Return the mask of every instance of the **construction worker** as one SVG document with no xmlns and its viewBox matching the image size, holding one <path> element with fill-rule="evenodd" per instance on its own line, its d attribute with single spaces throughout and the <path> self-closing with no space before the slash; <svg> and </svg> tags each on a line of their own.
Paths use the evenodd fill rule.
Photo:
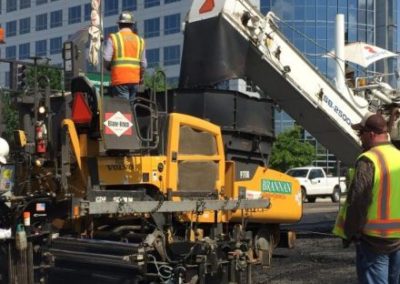
<svg viewBox="0 0 400 284">
<path fill-rule="evenodd" d="M 144 39 L 140 37 L 134 32 L 135 28 L 135 24 L 133 14 L 124 10 L 120 15 L 118 22 L 119 30 L 117 33 L 111 34 L 106 43 L 104 54 L 105 67 L 111 71 L 111 95 L 128 99 L 132 101 L 137 91 L 137 86 L 143 82 L 144 71 L 147 65 L 145 54 L 145 44 Z"/>
<path fill-rule="evenodd" d="M 353 241 L 356 245 L 356 266 L 359 283 L 400 283 L 400 207 L 399 203 L 400 197 L 400 151 L 390 143 L 386 121 L 382 115 L 368 112 L 362 119 L 360 123 L 352 125 L 353 129 L 358 131 L 364 152 L 358 158 L 356 162 L 354 176 L 351 183 L 346 202 L 339 212 L 333 232 L 342 238 L 347 247 Z"/>
</svg>

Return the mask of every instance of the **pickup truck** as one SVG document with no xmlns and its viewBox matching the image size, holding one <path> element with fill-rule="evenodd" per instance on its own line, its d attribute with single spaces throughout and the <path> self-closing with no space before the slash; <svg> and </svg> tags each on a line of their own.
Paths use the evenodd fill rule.
<svg viewBox="0 0 400 284">
<path fill-rule="evenodd" d="M 345 177 L 328 177 L 326 173 L 323 168 L 319 167 L 307 166 L 309 167 L 300 167 L 292 168 L 286 171 L 286 174 L 296 178 L 299 182 L 301 186 L 302 196 L 302 201 L 315 202 L 317 197 L 330 197 L 333 202 L 339 202 L 341 194 L 343 194 L 346 192 L 346 188 Z"/>
</svg>

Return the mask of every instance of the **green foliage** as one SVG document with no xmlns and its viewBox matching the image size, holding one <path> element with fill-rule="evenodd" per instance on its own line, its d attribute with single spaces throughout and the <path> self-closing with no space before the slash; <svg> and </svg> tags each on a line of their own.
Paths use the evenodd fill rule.
<svg viewBox="0 0 400 284">
<path fill-rule="evenodd" d="M 301 166 L 310 165 L 315 158 L 315 154 L 314 149 L 312 145 L 306 142 L 301 141 L 301 127 L 295 125 L 295 127 L 288 129 L 277 136 L 277 139 L 274 144 L 272 149 L 272 153 L 270 161 L 270 167 L 283 172 L 292 167 L 296 167 Z"/>
<path fill-rule="evenodd" d="M 44 89 L 47 85 L 47 80 L 44 79 L 44 77 L 48 77 L 50 84 L 50 88 L 53 90 L 61 90 L 62 86 L 62 73 L 60 69 L 52 67 L 48 65 L 38 65 L 35 73 L 35 67 L 31 65 L 27 65 L 26 71 L 27 87 L 26 89 L 19 92 L 14 92 L 4 91 L 0 92 L 2 107 L 2 116 L 3 122 L 6 127 L 2 135 L 10 143 L 12 143 L 14 138 L 13 135 L 14 131 L 19 128 L 19 116 L 18 111 L 16 108 L 15 100 L 17 96 L 22 96 L 28 94 L 32 94 L 37 81 L 39 89 Z"/>
<path fill-rule="evenodd" d="M 37 76 L 35 76 L 35 67 L 30 65 L 27 69 L 27 75 L 28 85 L 30 89 L 33 89 L 36 81 L 39 83 L 39 88 L 44 89 L 47 85 L 46 81 L 44 77 L 48 78 L 50 82 L 50 88 L 53 90 L 61 90 L 62 88 L 62 74 L 61 70 L 51 66 L 47 65 L 38 65 L 37 68 Z"/>
<path fill-rule="evenodd" d="M 164 72 L 160 67 L 155 68 L 153 75 L 148 73 L 149 72 L 145 72 L 144 76 L 144 80 L 145 88 L 154 89 L 154 87 L 157 92 L 164 91 L 166 87 L 166 89 L 170 89 L 177 86 L 171 86 L 167 83 L 169 82 L 164 82 L 164 76 L 160 75 Z"/>
<path fill-rule="evenodd" d="M 0 92 L 1 98 L 2 107 L 3 123 L 4 123 L 6 127 L 4 132 L 2 133 L 2 137 L 6 139 L 9 143 L 12 143 L 13 139 L 13 134 L 14 130 L 18 129 L 19 123 L 18 111 L 15 107 L 15 102 L 13 94 L 16 95 L 15 93 L 7 92 L 3 91 L 5 92 Z"/>
</svg>

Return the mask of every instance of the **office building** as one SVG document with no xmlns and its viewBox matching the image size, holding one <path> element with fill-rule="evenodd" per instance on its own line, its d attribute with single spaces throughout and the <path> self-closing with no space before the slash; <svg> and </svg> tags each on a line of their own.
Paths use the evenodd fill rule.
<svg viewBox="0 0 400 284">
<path fill-rule="evenodd" d="M 90 23 L 91 1 L 71 0 L 0 0 L 0 26 L 5 29 L 5 38 L 6 44 L 0 45 L 1 59 L 14 59 L 31 62 L 31 57 L 37 56 L 51 59 L 50 64 L 61 65 L 62 61 L 61 55 L 63 42 L 80 30 L 88 27 Z M 192 1 L 182 0 L 102 0 L 104 39 L 110 34 L 118 30 L 116 22 L 121 11 L 126 10 L 133 12 L 137 23 L 138 33 L 146 38 L 146 51 L 148 63 L 150 70 L 159 65 L 167 72 L 169 84 L 175 85 L 178 81 L 183 40 L 183 35 L 181 31 L 182 24 Z M 7 85 L 8 71 L 0 69 L 0 84 Z M 97 69 L 87 65 L 88 70 Z"/>
</svg>

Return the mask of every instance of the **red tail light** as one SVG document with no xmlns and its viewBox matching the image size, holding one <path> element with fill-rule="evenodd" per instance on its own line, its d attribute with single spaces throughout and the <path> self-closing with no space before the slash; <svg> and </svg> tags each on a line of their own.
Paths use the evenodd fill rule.
<svg viewBox="0 0 400 284">
<path fill-rule="evenodd" d="M 212 11 L 213 10 L 215 5 L 214 0 L 205 0 L 205 1 L 201 7 L 200 8 L 199 12 L 200 14 Z"/>
</svg>

